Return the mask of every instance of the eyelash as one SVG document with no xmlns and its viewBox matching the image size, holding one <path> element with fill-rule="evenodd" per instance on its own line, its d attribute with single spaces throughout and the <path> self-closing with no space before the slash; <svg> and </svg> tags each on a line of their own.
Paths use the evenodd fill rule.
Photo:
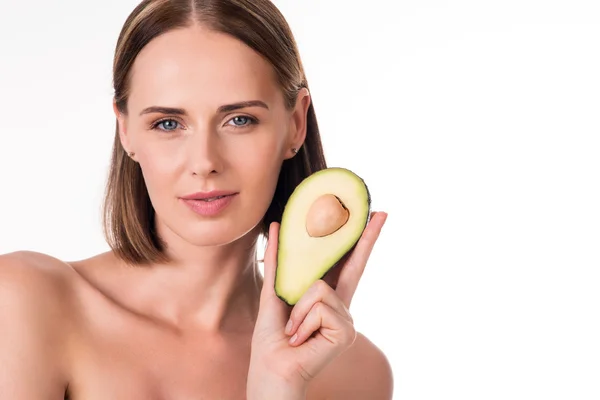
<svg viewBox="0 0 600 400">
<path fill-rule="evenodd" d="M 237 115 L 226 121 L 229 122 L 237 118 L 244 118 L 248 120 L 247 124 L 241 125 L 230 125 L 235 129 L 244 128 L 258 123 L 258 120 L 256 118 L 245 115 Z M 182 125 L 178 120 L 171 118 L 164 118 L 155 122 L 151 125 L 151 129 L 155 130 L 162 123 L 169 121 L 174 122 L 180 125 Z M 161 131 L 166 132 L 174 131 L 175 129 L 172 130 L 160 129 Z"/>
<path fill-rule="evenodd" d="M 236 118 L 244 118 L 248 120 L 248 123 L 244 125 L 239 126 L 237 125 L 233 125 L 231 126 L 235 129 L 248 127 L 248 126 L 257 124 L 258 122 L 259 121 L 255 118 L 251 117 L 247 115 L 237 115 L 228 120 L 228 123 Z"/>
<path fill-rule="evenodd" d="M 151 129 L 155 130 L 156 129 L 159 127 L 157 126 L 164 122 L 170 121 L 175 122 L 180 125 L 179 121 L 176 120 L 172 118 L 163 118 L 151 124 Z M 160 129 L 161 131 L 165 132 L 169 132 L 172 130 Z"/>
</svg>

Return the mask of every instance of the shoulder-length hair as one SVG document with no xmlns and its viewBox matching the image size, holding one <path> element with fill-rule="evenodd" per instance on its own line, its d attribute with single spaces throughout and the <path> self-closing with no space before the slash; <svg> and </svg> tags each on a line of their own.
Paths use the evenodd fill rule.
<svg viewBox="0 0 600 400">
<path fill-rule="evenodd" d="M 296 42 L 289 26 L 280 11 L 268 0 L 143 0 L 132 12 L 125 21 L 117 41 L 113 64 L 114 100 L 119 111 L 126 116 L 130 81 L 131 68 L 139 52 L 154 38 L 171 30 L 200 24 L 212 30 L 233 36 L 260 54 L 272 65 L 288 109 L 293 109 L 299 91 L 308 85 Z M 103 229 L 108 244 L 118 257 L 131 264 L 142 264 L 168 261 L 164 251 L 164 244 L 155 231 L 155 215 L 139 165 L 128 157 L 120 141 L 116 125 L 112 156 L 103 207 Z M 308 110 L 306 139 L 296 156 L 283 162 L 273 200 L 261 222 L 261 233 L 267 238 L 269 224 L 274 221 L 280 222 L 284 207 L 295 187 L 307 176 L 326 167 L 314 106 L 312 100 Z"/>
</svg>

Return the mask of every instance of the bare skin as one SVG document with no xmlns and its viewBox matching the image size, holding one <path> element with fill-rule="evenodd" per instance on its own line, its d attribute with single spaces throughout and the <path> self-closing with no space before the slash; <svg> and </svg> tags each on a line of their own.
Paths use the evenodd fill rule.
<svg viewBox="0 0 600 400">
<path fill-rule="evenodd" d="M 62 399 L 68 387 L 70 399 L 103 400 L 108 398 L 118 400 L 245 399 L 246 381 L 252 332 L 252 318 L 239 312 L 229 326 L 213 330 L 195 328 L 179 329 L 154 319 L 143 311 L 143 295 L 136 295 L 136 283 L 145 272 L 123 267 L 110 252 L 76 263 L 66 263 L 46 255 L 32 252 L 18 252 L 0 256 L 0 298 L 2 329 L 0 333 L 0 350 L 3 366 L 0 376 L 0 393 L 10 399 Z M 321 372 L 310 384 L 306 399 L 391 399 L 391 370 L 385 356 L 363 335 L 359 334 L 354 344 Z M 251 278 L 259 288 L 262 283 L 260 276 Z"/>
<path fill-rule="evenodd" d="M 67 390 L 73 400 L 125 399 L 129 400 L 246 399 L 253 330 L 259 320 L 269 329 L 281 321 L 267 320 L 281 309 L 271 294 L 267 305 L 260 305 L 264 282 L 255 262 L 257 227 L 271 201 L 282 161 L 295 155 L 290 149 L 300 147 L 306 135 L 306 113 L 311 100 L 307 90 L 300 91 L 295 109 L 287 110 L 269 63 L 235 39 L 196 26 L 167 33 L 150 42 L 134 62 L 127 115 L 115 109 L 121 142 L 141 168 L 156 215 L 156 229 L 166 243 L 171 263 L 134 267 L 126 266 L 110 252 L 75 262 L 66 262 L 35 252 L 15 252 L 0 257 L 0 397 L 18 400 L 39 399 L 60 400 Z M 360 333 L 352 345 L 309 382 L 308 399 L 391 399 L 392 376 L 386 357 Z M 230 190 L 238 193 L 225 211 L 214 217 L 199 216 L 182 204 L 179 196 L 209 190 Z M 386 216 L 376 214 L 367 230 L 364 262 L 358 263 L 360 274 Z M 222 106 L 253 100 L 263 102 L 226 111 Z M 143 111 L 154 106 L 177 108 L 179 112 L 161 110 Z M 352 293 L 358 283 L 358 275 L 348 281 Z M 326 300 L 341 305 L 336 296 L 329 292 Z M 262 377 L 260 358 L 256 377 Z M 279 352 L 293 354 L 279 345 Z"/>
</svg>

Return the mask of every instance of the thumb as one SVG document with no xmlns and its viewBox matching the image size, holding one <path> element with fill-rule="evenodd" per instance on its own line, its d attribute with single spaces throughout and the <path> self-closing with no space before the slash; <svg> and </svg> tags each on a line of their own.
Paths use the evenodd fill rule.
<svg viewBox="0 0 600 400">
<path fill-rule="evenodd" d="M 272 222 L 269 227 L 269 230 L 267 246 L 264 257 L 264 281 L 262 290 L 263 294 L 274 288 L 277 260 L 278 235 L 279 231 L 279 224 L 276 222 Z"/>
<path fill-rule="evenodd" d="M 263 286 L 261 292 L 261 308 L 266 308 L 275 307 L 276 310 L 271 309 L 271 312 L 276 312 L 283 313 L 286 309 L 286 303 L 277 296 L 275 290 L 275 280 L 277 265 L 278 241 L 279 227 L 281 226 L 276 222 L 272 222 L 269 228 L 269 237 L 264 259 L 264 273 Z"/>
</svg>

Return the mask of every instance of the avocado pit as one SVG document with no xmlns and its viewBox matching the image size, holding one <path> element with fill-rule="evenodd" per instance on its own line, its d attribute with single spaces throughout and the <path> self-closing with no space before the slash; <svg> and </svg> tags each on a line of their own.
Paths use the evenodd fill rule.
<svg viewBox="0 0 600 400">
<path fill-rule="evenodd" d="M 349 218 L 349 211 L 338 197 L 332 194 L 323 194 L 314 201 L 309 210 L 306 217 L 306 230 L 310 237 L 323 237 L 331 234 L 335 232 L 345 225 Z"/>
</svg>

